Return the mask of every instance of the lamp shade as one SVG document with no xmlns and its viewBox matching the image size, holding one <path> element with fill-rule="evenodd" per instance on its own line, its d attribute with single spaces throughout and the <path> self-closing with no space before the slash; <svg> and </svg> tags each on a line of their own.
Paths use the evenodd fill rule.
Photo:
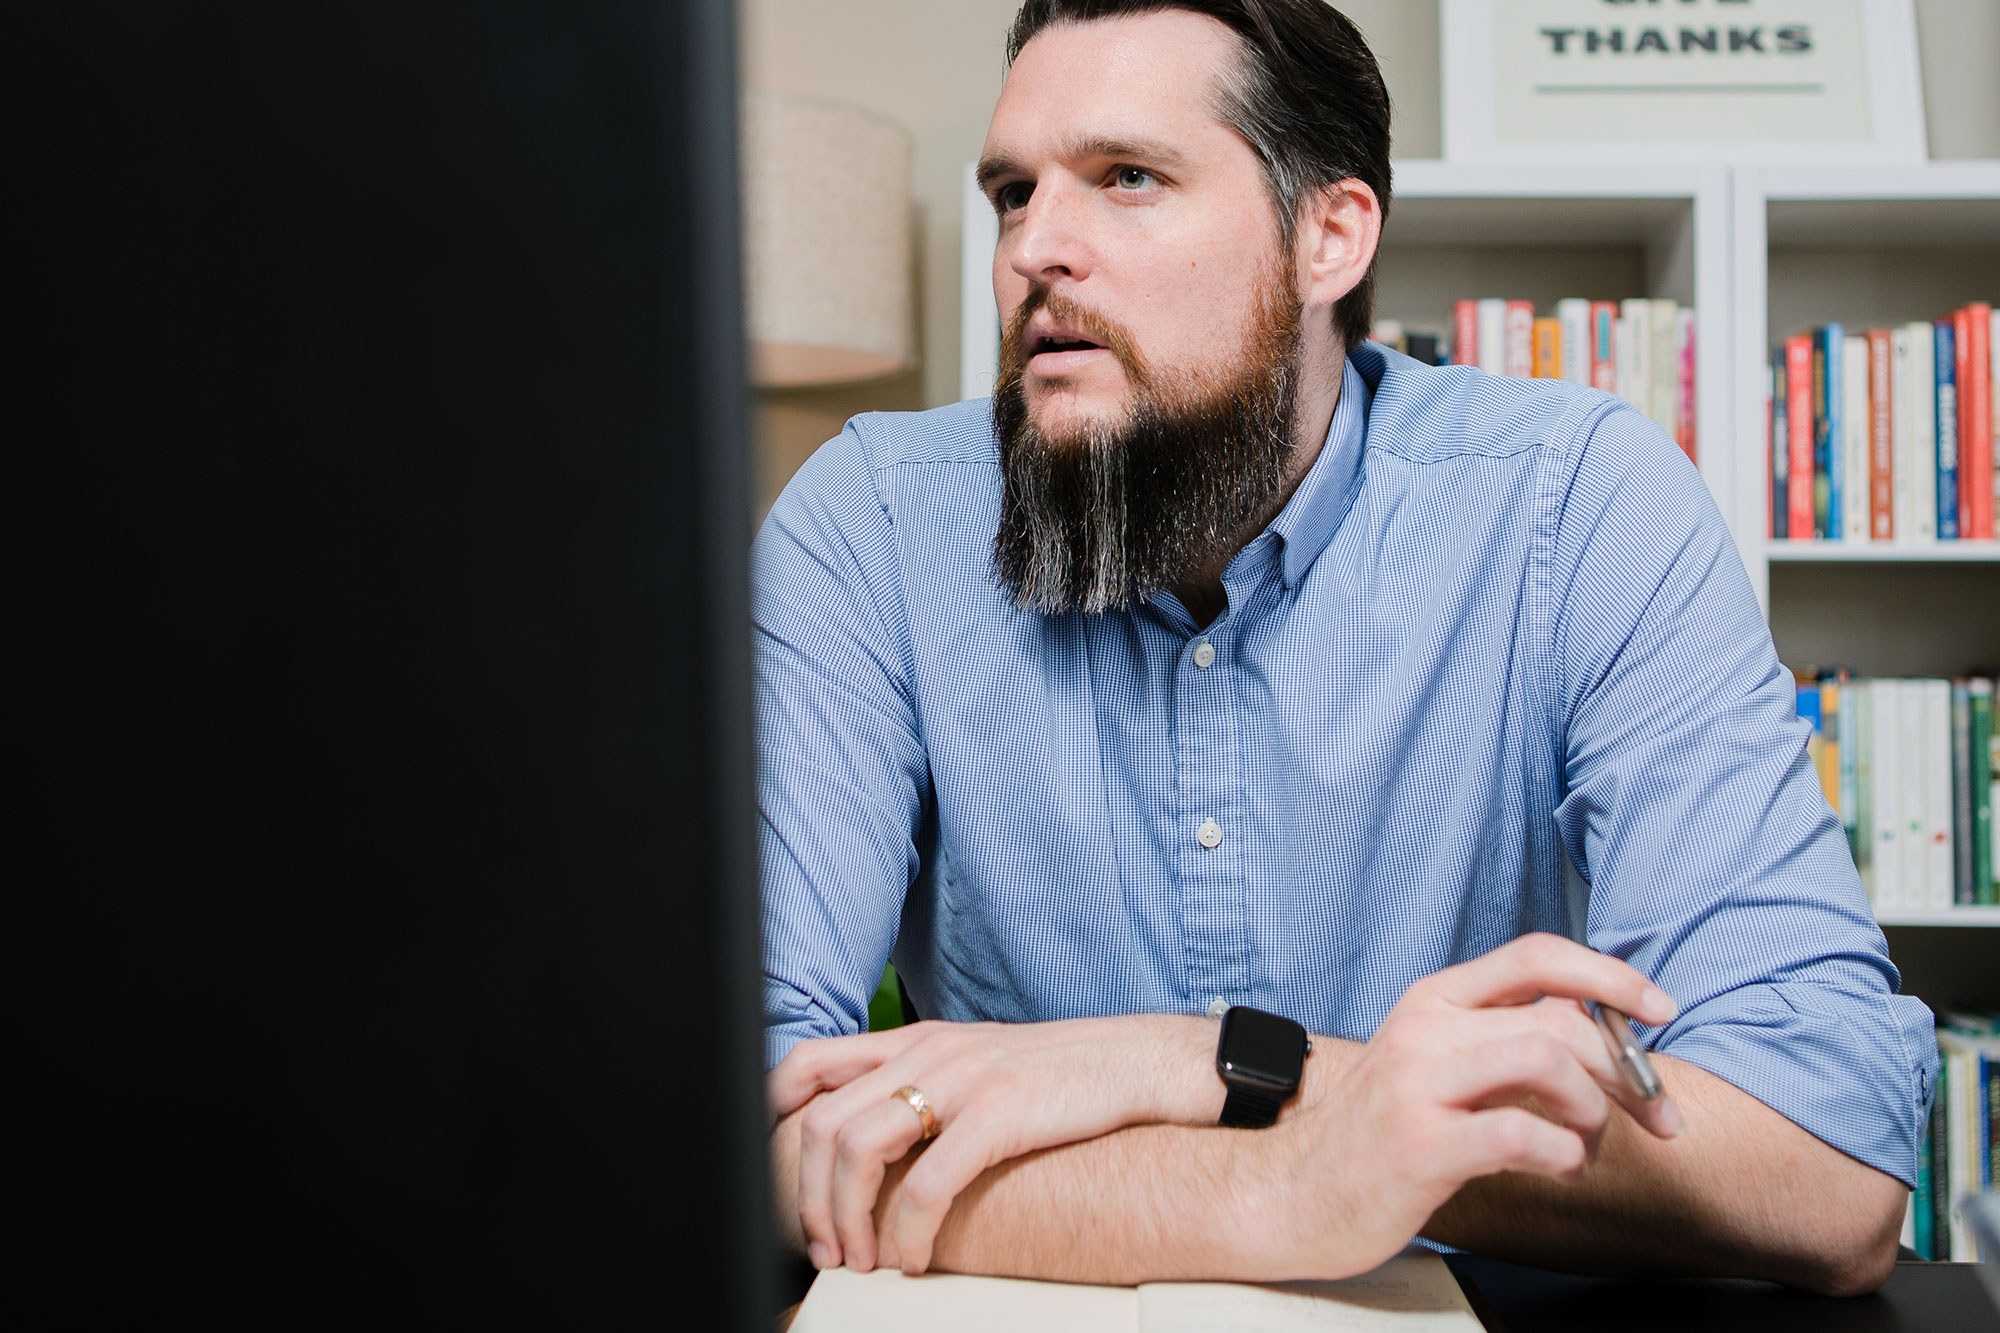
<svg viewBox="0 0 2000 1333">
<path fill-rule="evenodd" d="M 749 329 L 753 375 L 761 387 L 835 384 L 890 375 L 913 365 L 910 140 L 900 126 L 870 113 L 830 102 L 757 93 L 745 98 L 743 149 Z"/>
</svg>

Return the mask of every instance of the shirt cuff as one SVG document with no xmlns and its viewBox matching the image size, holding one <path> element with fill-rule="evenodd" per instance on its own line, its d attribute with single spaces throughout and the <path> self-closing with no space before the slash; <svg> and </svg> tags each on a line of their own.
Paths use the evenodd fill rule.
<svg viewBox="0 0 2000 1333">
<path fill-rule="evenodd" d="M 1836 1149 L 1915 1188 L 1917 1149 L 1935 1077 L 1937 1055 L 1932 1014 L 1911 996 L 1848 993 L 1820 984 L 1784 982 L 1743 985 L 1687 1009 L 1651 1043 L 1654 1049 L 1703 1068 L 1759 1100 Z"/>
</svg>

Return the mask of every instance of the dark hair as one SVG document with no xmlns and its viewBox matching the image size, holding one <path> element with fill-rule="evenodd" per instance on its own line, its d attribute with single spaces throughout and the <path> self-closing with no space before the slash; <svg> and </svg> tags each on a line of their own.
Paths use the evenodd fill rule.
<svg viewBox="0 0 2000 1333">
<path fill-rule="evenodd" d="M 1299 209 L 1310 198 L 1342 179 L 1358 179 L 1374 190 L 1386 218 L 1391 195 L 1390 101 L 1376 62 L 1357 26 L 1322 0 L 1025 0 L 1008 35 L 1007 59 L 1010 66 L 1030 40 L 1052 24 L 1083 22 L 1178 9 L 1211 17 L 1229 27 L 1239 39 L 1243 60 L 1220 84 L 1217 116 L 1247 142 L 1260 162 L 1287 250 L 1295 239 Z M 1334 325 L 1350 350 L 1370 336 L 1376 272 L 1372 262 L 1364 279 L 1334 310 Z"/>
</svg>

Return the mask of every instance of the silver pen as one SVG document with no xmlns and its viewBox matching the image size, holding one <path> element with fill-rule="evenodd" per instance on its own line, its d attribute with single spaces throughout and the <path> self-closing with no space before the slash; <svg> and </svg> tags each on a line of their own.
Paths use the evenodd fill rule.
<svg viewBox="0 0 2000 1333">
<path fill-rule="evenodd" d="M 1652 1101 L 1662 1096 L 1665 1088 L 1634 1035 L 1629 1020 L 1618 1009 L 1592 1001 L 1587 1006 L 1605 1038 L 1615 1062 L 1625 1076 L 1634 1093 L 1643 1100 Z"/>
</svg>

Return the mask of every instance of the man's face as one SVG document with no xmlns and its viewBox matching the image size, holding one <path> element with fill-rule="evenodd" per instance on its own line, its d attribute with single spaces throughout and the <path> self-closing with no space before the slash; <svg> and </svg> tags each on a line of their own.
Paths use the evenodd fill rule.
<svg viewBox="0 0 2000 1333">
<path fill-rule="evenodd" d="M 1019 331 L 1023 397 L 1033 427 L 1052 440 L 1127 422 L 1135 405 L 1137 364 L 1164 383 L 1241 363 L 1274 272 L 1280 276 L 1277 221 L 1254 153 L 1212 110 L 1216 82 L 1238 59 L 1235 35 L 1212 19 L 1181 10 L 1051 27 L 1027 43 L 1010 71 L 987 135 L 981 174 L 1001 217 L 993 280 L 1003 325 L 1012 333 L 1024 304 L 1036 299 Z"/>
</svg>

